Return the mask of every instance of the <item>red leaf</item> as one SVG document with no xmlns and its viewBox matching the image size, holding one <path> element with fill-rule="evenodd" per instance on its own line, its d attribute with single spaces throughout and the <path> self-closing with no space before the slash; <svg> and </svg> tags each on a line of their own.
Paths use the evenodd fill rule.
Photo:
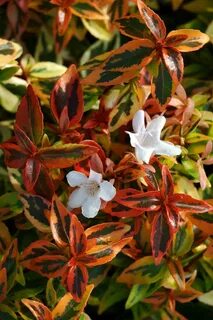
<svg viewBox="0 0 213 320">
<path fill-rule="evenodd" d="M 25 187 L 28 192 L 30 192 L 33 190 L 35 183 L 36 183 L 40 173 L 41 168 L 41 164 L 40 161 L 37 160 L 32 158 L 29 158 L 26 162 L 23 174 L 23 178 Z"/>
<path fill-rule="evenodd" d="M 161 212 L 156 213 L 152 225 L 151 238 L 152 252 L 156 262 L 158 264 L 161 262 L 162 258 L 166 253 L 169 248 L 170 245 L 172 240 L 172 236 L 171 231 L 166 219 L 165 214 L 163 211 L 159 211 Z"/>
<path fill-rule="evenodd" d="M 0 302 L 1 302 L 6 298 L 7 288 L 7 273 L 6 268 L 4 268 L 0 270 Z"/>
<path fill-rule="evenodd" d="M 67 278 L 67 287 L 68 289 L 71 293 L 74 299 L 79 303 L 85 291 L 87 283 L 88 283 L 88 274 L 87 270 L 85 266 L 81 264 L 76 264 L 72 266 L 71 265 Z"/>
<path fill-rule="evenodd" d="M 184 66 L 183 59 L 181 53 L 177 50 L 176 49 L 167 47 L 162 49 L 162 57 L 167 68 L 171 77 L 175 84 L 176 85 L 177 85 L 181 82 L 183 75 L 184 70 Z"/>
<path fill-rule="evenodd" d="M 159 193 L 158 191 L 138 192 L 136 189 L 133 195 L 122 196 L 122 190 L 121 190 L 117 192 L 116 199 L 117 202 L 122 204 L 130 208 L 137 209 L 143 211 L 153 211 L 158 210 L 160 205 Z"/>
<path fill-rule="evenodd" d="M 87 158 L 93 154 L 97 151 L 97 148 L 93 146 L 89 146 L 82 144 L 65 144 L 67 145 L 59 146 L 55 146 L 43 148 L 38 151 L 37 155 L 42 162 L 46 167 L 50 169 L 59 168 L 66 168 L 71 166 L 78 162 L 79 162 Z"/>
<path fill-rule="evenodd" d="M 18 125 L 21 130 L 23 130 L 26 135 L 35 145 L 39 144 L 43 135 L 43 116 L 39 102 L 39 101 L 35 94 L 31 85 L 29 85 L 27 89 L 26 95 L 22 98 L 21 103 L 16 114 L 16 125 Z"/>
<path fill-rule="evenodd" d="M 37 150 L 37 148 L 36 147 L 28 137 L 24 131 L 16 124 L 14 126 L 14 131 L 16 139 L 17 142 L 21 149 L 25 152 L 29 154 L 34 154 Z"/>
<path fill-rule="evenodd" d="M 47 169 L 43 166 L 41 166 L 39 176 L 34 186 L 34 192 L 37 194 L 42 196 L 50 201 L 51 201 L 55 190 L 53 182 L 49 173 Z"/>
<path fill-rule="evenodd" d="M 50 224 L 53 236 L 54 239 L 57 244 L 62 247 L 65 247 L 69 245 L 69 239 L 70 219 L 71 218 L 69 212 L 57 197 L 54 197 L 52 204 L 51 211 L 50 220 Z"/>
<path fill-rule="evenodd" d="M 161 192 L 165 197 L 165 195 L 170 196 L 168 195 L 173 195 L 174 189 L 174 187 L 173 180 L 168 168 L 164 165 L 162 168 L 162 183 Z"/>
<path fill-rule="evenodd" d="M 72 13 L 71 8 L 62 8 L 62 7 L 58 9 L 57 17 L 56 21 L 58 33 L 61 37 L 65 33 L 67 29 L 72 16 Z"/>
<path fill-rule="evenodd" d="M 21 169 L 24 168 L 25 164 L 27 160 L 28 154 L 24 152 L 23 151 L 20 147 L 19 145 L 13 143 L 7 142 L 2 144 L 1 143 L 1 147 L 4 151 L 4 153 L 5 159 L 4 157 L 5 164 L 9 167 L 13 168 L 17 168 Z"/>
<path fill-rule="evenodd" d="M 156 39 L 157 40 L 161 40 L 165 39 L 166 35 L 166 28 L 164 23 L 160 17 L 152 10 L 148 7 L 146 5 L 143 1 L 139 0 L 137 0 L 138 7 L 142 18 L 145 23 L 150 31 L 154 36 Z"/>
<path fill-rule="evenodd" d="M 68 115 L 69 127 L 72 126 L 80 121 L 82 117 L 84 108 L 83 94 L 78 73 L 75 65 L 71 65 L 69 68 L 61 77 L 56 83 L 52 91 L 51 96 L 51 109 L 56 120 L 59 123 L 64 108 L 67 107 L 68 112 L 67 117 Z M 64 118 L 64 113 L 63 116 Z M 64 124 L 64 119 L 63 122 Z M 63 129 L 65 128 L 60 128 Z"/>
<path fill-rule="evenodd" d="M 174 194 L 174 195 L 170 197 L 170 202 L 179 209 L 179 211 L 189 212 L 194 213 L 201 213 L 209 211 L 211 211 L 213 207 L 206 202 L 202 200 L 199 200 L 195 199 L 188 195 L 184 194 Z"/>
<path fill-rule="evenodd" d="M 22 303 L 30 310 L 37 320 L 52 320 L 52 314 L 50 310 L 43 304 L 40 302 L 27 299 L 22 299 Z"/>
<path fill-rule="evenodd" d="M 73 214 L 71 218 L 70 231 L 69 236 L 70 234 L 70 249 L 73 256 L 77 256 L 84 253 L 86 249 L 87 244 L 86 235 L 85 235 L 83 227 L 77 217 Z"/>
</svg>

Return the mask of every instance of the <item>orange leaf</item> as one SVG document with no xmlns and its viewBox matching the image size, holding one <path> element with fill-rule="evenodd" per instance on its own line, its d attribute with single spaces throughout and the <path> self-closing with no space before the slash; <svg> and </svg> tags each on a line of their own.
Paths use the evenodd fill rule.
<svg viewBox="0 0 213 320">
<path fill-rule="evenodd" d="M 77 217 L 73 214 L 71 217 L 70 230 L 69 234 L 70 238 L 70 249 L 73 256 L 77 256 L 84 253 L 86 249 L 87 244 L 86 235 L 85 235 L 83 227 Z"/>
<path fill-rule="evenodd" d="M 184 66 L 183 59 L 181 54 L 178 50 L 171 48 L 167 47 L 162 49 L 162 55 L 164 62 L 166 66 L 175 85 L 177 85 L 181 82 L 183 75 L 184 70 Z"/>
<path fill-rule="evenodd" d="M 69 212 L 57 197 L 56 196 L 53 198 L 52 207 L 51 205 L 50 224 L 54 240 L 60 247 L 64 247 L 68 246 L 69 242 L 69 238 L 70 218 L 70 214 Z"/>
<path fill-rule="evenodd" d="M 51 312 L 45 305 L 40 302 L 31 300 L 29 299 L 22 299 L 22 303 L 28 308 L 35 317 L 38 320 L 53 320 Z"/>
<path fill-rule="evenodd" d="M 156 39 L 157 40 L 161 40 L 165 39 L 166 35 L 166 28 L 164 23 L 162 19 L 142 1 L 140 0 L 138 0 L 137 3 L 141 16 L 143 20 L 152 34 L 153 34 Z"/>
<path fill-rule="evenodd" d="M 175 30 L 170 32 L 167 37 L 166 41 L 167 45 L 171 45 L 177 49 L 182 52 L 189 52 L 198 50 L 204 46 L 209 40 L 209 36 L 207 34 L 200 32 L 202 31 L 191 29 L 178 29 L 180 30 Z M 185 37 L 185 39 L 182 38 Z"/>
</svg>

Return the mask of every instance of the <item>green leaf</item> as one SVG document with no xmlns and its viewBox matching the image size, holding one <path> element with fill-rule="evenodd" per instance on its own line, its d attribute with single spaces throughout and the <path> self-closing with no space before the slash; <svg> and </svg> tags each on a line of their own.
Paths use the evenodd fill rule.
<svg viewBox="0 0 213 320">
<path fill-rule="evenodd" d="M 39 62 L 33 65 L 29 72 L 30 77 L 41 79 L 57 78 L 59 77 L 66 72 L 67 68 L 65 66 L 54 63 L 52 62 L 46 61 L 44 62 Z"/>
<path fill-rule="evenodd" d="M 1 69 L 0 72 L 0 81 L 4 81 L 9 79 L 19 70 L 19 66 L 15 65 L 6 65 L 5 68 Z"/>
<path fill-rule="evenodd" d="M 168 70 L 163 62 L 162 61 L 159 65 L 158 73 L 157 77 L 154 77 L 153 80 L 152 93 L 153 95 L 158 101 L 161 105 L 165 105 L 171 97 L 173 93 L 173 84 L 172 79 L 170 75 Z"/>
<path fill-rule="evenodd" d="M 138 260 L 133 263 L 121 273 L 121 274 L 118 278 L 118 282 L 123 282 L 129 284 L 150 284 L 158 281 L 163 279 L 166 275 L 167 269 L 166 263 L 164 259 L 162 259 L 160 264 L 156 265 L 154 261 L 154 258 L 150 256 L 146 256 Z"/>
<path fill-rule="evenodd" d="M 11 308 L 6 305 L 0 304 L 0 319 L 5 320 L 17 320 L 17 316 L 16 315 Z"/>
<path fill-rule="evenodd" d="M 187 223 L 180 225 L 178 230 L 174 237 L 173 241 L 172 250 L 172 254 L 176 256 L 182 256 L 189 252 L 192 246 L 194 239 L 193 225 L 190 223 Z"/>
<path fill-rule="evenodd" d="M 98 312 L 100 314 L 101 314 L 118 302 L 124 300 L 128 295 L 129 290 L 128 289 L 125 285 L 117 283 L 113 280 L 108 284 L 108 288 L 107 289 L 103 295 L 100 301 Z"/>
</svg>

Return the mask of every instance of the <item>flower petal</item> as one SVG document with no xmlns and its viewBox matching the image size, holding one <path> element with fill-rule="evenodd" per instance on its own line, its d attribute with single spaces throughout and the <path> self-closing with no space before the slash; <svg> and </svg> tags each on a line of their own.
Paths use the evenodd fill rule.
<svg viewBox="0 0 213 320">
<path fill-rule="evenodd" d="M 95 217 L 98 213 L 99 210 L 101 206 L 101 201 L 99 196 L 97 195 L 93 196 L 89 196 L 85 202 L 83 203 L 82 208 L 82 214 L 87 218 L 91 218 Z"/>
<path fill-rule="evenodd" d="M 157 140 L 155 139 L 160 140 L 160 138 L 161 132 L 166 122 L 166 118 L 163 116 L 159 116 L 155 118 L 151 120 L 151 121 L 147 126 L 146 130 L 149 134 L 155 141 Z"/>
<path fill-rule="evenodd" d="M 126 131 L 127 135 L 128 133 L 130 137 L 130 143 L 132 147 L 136 147 L 136 146 L 140 145 L 140 139 L 139 141 L 140 137 L 140 134 L 136 133 L 131 133 L 133 132 Z"/>
<path fill-rule="evenodd" d="M 77 171 L 70 171 L 66 176 L 68 182 L 71 187 L 81 186 L 79 185 L 86 183 L 87 179 L 88 179 L 84 174 Z"/>
<path fill-rule="evenodd" d="M 82 206 L 82 205 L 86 200 L 88 196 L 84 187 L 82 187 L 73 191 L 69 198 L 68 203 L 68 208 L 77 208 Z"/>
<path fill-rule="evenodd" d="M 154 149 L 152 148 L 143 148 L 140 146 L 139 146 L 135 148 L 135 154 L 138 161 L 143 161 L 148 164 L 151 157 L 154 151 Z"/>
<path fill-rule="evenodd" d="M 176 146 L 171 143 L 163 141 L 159 141 L 155 148 L 155 153 L 159 155 L 163 155 L 174 156 L 179 155 L 181 154 L 181 150 L 180 146 Z"/>
<path fill-rule="evenodd" d="M 144 116 L 144 111 L 142 110 L 140 110 L 135 113 L 132 123 L 132 126 L 134 130 L 134 132 L 141 132 L 145 131 Z"/>
<path fill-rule="evenodd" d="M 105 201 L 109 201 L 113 199 L 116 193 L 116 189 L 111 183 L 107 181 L 103 181 L 100 185 L 100 190 L 99 197 Z"/>
<path fill-rule="evenodd" d="M 102 174 L 96 172 L 91 169 L 90 168 L 89 180 L 92 180 L 98 182 L 96 183 L 100 183 L 102 180 Z"/>
</svg>

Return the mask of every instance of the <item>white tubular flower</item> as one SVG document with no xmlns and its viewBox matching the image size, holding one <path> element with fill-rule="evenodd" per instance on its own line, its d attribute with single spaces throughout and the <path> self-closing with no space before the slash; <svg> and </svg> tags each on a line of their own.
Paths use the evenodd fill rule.
<svg viewBox="0 0 213 320">
<path fill-rule="evenodd" d="M 102 175 L 90 169 L 89 177 L 77 171 L 72 171 L 68 173 L 66 177 L 68 182 L 71 187 L 79 187 L 73 191 L 69 198 L 68 202 L 68 206 L 70 209 L 75 208 L 82 207 L 82 213 L 85 217 L 90 218 L 95 217 L 100 209 L 101 205 L 101 199 L 107 202 L 113 199 L 116 193 L 115 187 L 109 182 L 105 180 L 102 180 Z"/>
<path fill-rule="evenodd" d="M 135 115 L 132 122 L 134 133 L 126 131 L 130 137 L 130 141 L 131 145 L 135 148 L 135 154 L 138 161 L 143 161 L 148 164 L 151 156 L 156 154 L 161 155 L 175 156 L 181 154 L 181 150 L 180 146 L 175 146 L 171 143 L 160 140 L 160 135 L 163 128 L 166 122 L 165 116 L 159 116 L 150 121 L 145 128 L 144 110 L 138 110 Z"/>
</svg>

